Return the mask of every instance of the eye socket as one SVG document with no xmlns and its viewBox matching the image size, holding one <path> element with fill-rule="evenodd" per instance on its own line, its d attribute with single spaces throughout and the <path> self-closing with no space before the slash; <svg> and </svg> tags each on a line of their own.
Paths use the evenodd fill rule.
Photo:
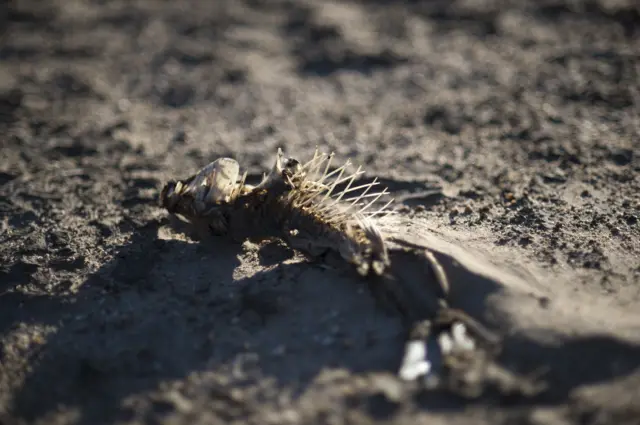
<svg viewBox="0 0 640 425">
<path fill-rule="evenodd" d="M 297 167 L 301 164 L 300 163 L 298 160 L 291 158 L 290 158 L 286 160 L 285 167 L 290 169 L 293 168 Z"/>
</svg>

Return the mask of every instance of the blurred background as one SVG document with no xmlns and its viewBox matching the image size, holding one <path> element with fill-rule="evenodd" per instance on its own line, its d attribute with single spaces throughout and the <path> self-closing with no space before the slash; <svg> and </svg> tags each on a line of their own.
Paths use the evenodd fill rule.
<svg viewBox="0 0 640 425">
<path fill-rule="evenodd" d="M 637 130 L 635 107 L 638 97 L 637 59 L 639 11 L 633 1 L 492 0 L 422 1 L 152 1 L 36 1 L 5 2 L 5 28 L 0 56 L 0 89 L 5 127 L 18 110 L 25 120 L 13 136 L 58 154 L 107 149 L 137 151 L 158 161 L 166 171 L 184 173 L 219 155 L 231 155 L 255 171 L 270 162 L 277 145 L 298 156 L 308 155 L 317 144 L 344 157 L 355 156 L 374 172 L 404 179 L 434 173 L 453 183 L 472 168 L 487 179 L 515 163 L 527 168 L 530 161 L 558 157 L 568 162 L 580 147 L 567 138 L 625 148 L 623 139 Z M 583 125 L 585 120 L 599 125 Z"/>
</svg>

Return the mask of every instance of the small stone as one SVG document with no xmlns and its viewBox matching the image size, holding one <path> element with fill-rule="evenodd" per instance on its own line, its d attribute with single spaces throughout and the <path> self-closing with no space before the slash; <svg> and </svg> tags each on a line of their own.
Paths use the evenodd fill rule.
<svg viewBox="0 0 640 425">
<path fill-rule="evenodd" d="M 184 129 L 180 128 L 175 132 L 172 139 L 172 143 L 179 144 L 183 144 L 185 143 L 187 139 L 187 135 Z"/>
<path fill-rule="evenodd" d="M 117 108 L 119 112 L 127 112 L 131 107 L 131 103 L 128 99 L 124 98 L 121 99 L 117 101 Z"/>
<path fill-rule="evenodd" d="M 545 296 L 541 296 L 538 300 L 541 307 L 545 309 L 549 307 L 551 302 L 550 298 L 549 298 Z"/>
</svg>

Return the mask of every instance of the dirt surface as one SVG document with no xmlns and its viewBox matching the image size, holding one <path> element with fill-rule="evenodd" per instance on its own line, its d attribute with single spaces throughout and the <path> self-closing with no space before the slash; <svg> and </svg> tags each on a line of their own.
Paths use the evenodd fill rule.
<svg viewBox="0 0 640 425">
<path fill-rule="evenodd" d="M 21 0 L 0 5 L 0 326 L 0 424 L 140 423 L 369 423 L 374 422 L 472 424 L 637 424 L 640 420 L 640 122 L 640 9 L 633 0 L 561 1 L 269 1 L 265 0 L 185 1 Z M 535 278 L 536 284 L 502 307 L 492 324 L 506 334 L 505 362 L 521 372 L 543 371 L 550 391 L 530 401 L 488 397 L 469 403 L 439 393 L 423 393 L 395 378 L 404 338 L 398 318 L 379 308 L 364 286 L 343 272 L 307 262 L 281 245 L 233 244 L 219 237 L 200 243 L 170 227 L 166 214 L 155 205 L 160 187 L 169 178 L 184 178 L 218 156 L 234 156 L 255 180 L 271 165 L 278 145 L 293 157 L 308 158 L 316 145 L 366 166 L 367 177 L 379 176 L 405 208 L 403 216 L 484 254 L 495 263 Z"/>
</svg>

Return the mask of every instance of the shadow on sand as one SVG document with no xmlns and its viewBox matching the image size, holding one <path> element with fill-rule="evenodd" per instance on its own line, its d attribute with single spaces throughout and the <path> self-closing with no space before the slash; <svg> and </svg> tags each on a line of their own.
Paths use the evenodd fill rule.
<svg viewBox="0 0 640 425">
<path fill-rule="evenodd" d="M 203 372 L 231 376 L 249 357 L 253 363 L 249 378 L 274 377 L 279 388 L 302 392 L 324 368 L 343 368 L 355 373 L 378 370 L 393 372 L 399 362 L 403 345 L 403 333 L 398 319 L 383 313 L 366 289 L 345 273 L 298 261 L 288 249 L 274 242 L 265 246 L 233 244 L 219 237 L 193 244 L 187 239 L 162 239 L 163 223 L 155 222 L 137 230 L 130 243 L 122 247 L 115 259 L 90 278 L 76 297 L 61 301 L 48 297 L 29 298 L 14 293 L 2 299 L 4 329 L 22 323 L 56 325 L 57 329 L 31 361 L 32 369 L 14 400 L 11 415 L 30 421 L 62 407 L 80 409 L 82 425 L 126 417 L 133 414 L 123 403 L 130 396 L 147 391 L 155 392 L 162 384 Z M 506 341 L 505 355 L 523 369 L 547 366 L 550 391 L 536 401 L 551 404 L 563 401 L 575 387 L 629 374 L 640 365 L 640 348 L 608 337 L 583 338 L 553 347 L 514 337 Z M 418 404 L 433 411 L 460 408 L 462 401 L 438 393 L 422 394 L 418 397 Z M 393 413 L 386 400 L 374 398 L 368 401 L 371 412 L 385 416 Z M 495 287 L 487 281 L 485 294 L 475 293 L 484 299 Z M 206 397 L 223 399 L 227 395 L 210 393 Z M 161 403 L 151 409 L 167 409 Z M 493 401 L 502 405 L 508 400 L 498 399 Z"/>
<path fill-rule="evenodd" d="M 161 223 L 155 222 L 137 230 L 129 243 L 121 248 L 113 260 L 88 279 L 74 299 L 41 297 L 31 298 L 12 293 L 0 300 L 5 330 L 21 323 L 57 326 L 57 331 L 50 336 L 31 362 L 31 370 L 13 401 L 13 417 L 34 420 L 61 407 L 76 408 L 82 413 L 80 423 L 97 423 L 130 414 L 122 404 L 129 395 L 155 390 L 162 384 L 204 371 L 228 375 L 249 358 L 258 372 L 249 378 L 273 377 L 280 387 L 302 392 L 322 369 L 334 367 L 357 372 L 394 369 L 402 353 L 402 337 L 398 320 L 380 311 L 364 287 L 350 282 L 341 272 L 318 267 L 291 257 L 293 253 L 275 243 L 264 246 L 234 244 L 220 237 L 195 243 L 183 240 L 158 238 Z"/>
</svg>

